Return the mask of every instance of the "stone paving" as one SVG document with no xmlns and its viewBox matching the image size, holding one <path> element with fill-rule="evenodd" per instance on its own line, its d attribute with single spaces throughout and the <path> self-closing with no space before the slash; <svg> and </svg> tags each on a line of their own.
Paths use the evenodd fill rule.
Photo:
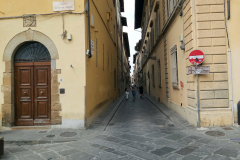
<svg viewBox="0 0 240 160">
<path fill-rule="evenodd" d="M 56 130 L 58 129 L 35 131 L 1 131 L 1 136 L 3 136 L 6 142 L 5 149 L 5 155 L 0 159 L 12 159 L 35 160 L 45 159 L 50 160 L 54 159 L 79 160 L 153 160 L 214 160 L 240 160 L 240 127 L 212 127 L 205 130 L 199 130 L 192 126 L 185 120 L 182 117 L 147 95 L 142 100 L 137 94 L 137 98 L 134 102 L 130 96 L 129 100 L 120 98 L 99 117 L 88 130 Z M 205 134 L 208 131 L 209 135 Z"/>
</svg>

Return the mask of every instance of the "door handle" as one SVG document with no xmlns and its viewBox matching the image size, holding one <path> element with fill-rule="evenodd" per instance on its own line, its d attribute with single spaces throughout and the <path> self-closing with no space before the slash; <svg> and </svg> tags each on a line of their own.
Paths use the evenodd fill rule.
<svg viewBox="0 0 240 160">
<path fill-rule="evenodd" d="M 40 92 L 42 94 L 45 92 Z"/>
<path fill-rule="evenodd" d="M 24 92 L 25 95 L 28 93 Z"/>
</svg>

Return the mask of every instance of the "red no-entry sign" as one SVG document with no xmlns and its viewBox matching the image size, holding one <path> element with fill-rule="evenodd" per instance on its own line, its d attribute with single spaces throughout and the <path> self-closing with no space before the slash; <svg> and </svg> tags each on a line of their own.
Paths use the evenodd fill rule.
<svg viewBox="0 0 240 160">
<path fill-rule="evenodd" d="M 205 56 L 203 52 L 199 50 L 195 50 L 190 53 L 188 58 L 191 64 L 192 63 L 194 65 L 198 65 L 202 63 L 204 60 Z"/>
</svg>

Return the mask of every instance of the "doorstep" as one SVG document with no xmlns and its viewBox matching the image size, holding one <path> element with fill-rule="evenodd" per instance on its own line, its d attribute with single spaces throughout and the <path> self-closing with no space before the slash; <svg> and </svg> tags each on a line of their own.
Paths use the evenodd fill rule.
<svg viewBox="0 0 240 160">
<path fill-rule="evenodd" d="M 51 126 L 47 125 L 48 126 L 16 126 L 9 128 L 12 130 L 40 130 L 47 129 L 51 129 Z"/>
</svg>

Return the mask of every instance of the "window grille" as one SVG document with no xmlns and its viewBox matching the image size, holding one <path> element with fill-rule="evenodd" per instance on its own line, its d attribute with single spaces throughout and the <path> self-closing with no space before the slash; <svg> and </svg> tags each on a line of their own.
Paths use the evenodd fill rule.
<svg viewBox="0 0 240 160">
<path fill-rule="evenodd" d="M 16 62 L 38 62 L 47 61 L 51 61 L 51 57 L 49 52 L 47 48 L 42 44 L 38 42 L 26 42 L 18 49 L 15 55 L 14 60 Z"/>
<path fill-rule="evenodd" d="M 174 87 L 178 86 L 178 70 L 177 55 L 177 45 L 175 45 L 170 49 L 171 53 L 171 62 L 172 78 L 172 86 Z"/>
</svg>

